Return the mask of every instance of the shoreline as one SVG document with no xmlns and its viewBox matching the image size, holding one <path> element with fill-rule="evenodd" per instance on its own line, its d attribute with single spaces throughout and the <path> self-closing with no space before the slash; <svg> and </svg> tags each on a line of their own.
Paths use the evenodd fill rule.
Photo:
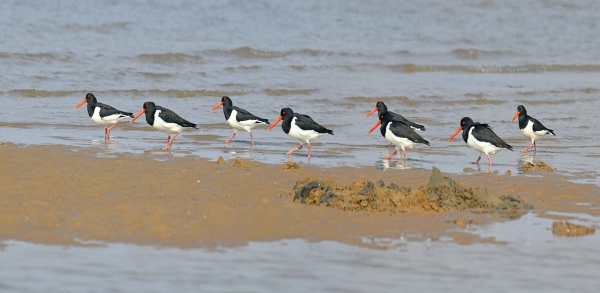
<svg viewBox="0 0 600 293">
<path fill-rule="evenodd" d="M 251 241 L 269 241 L 300 238 L 312 241 L 332 240 L 355 245 L 382 247 L 361 242 L 361 238 L 404 238 L 410 241 L 450 237 L 457 243 L 504 243 L 493 238 L 482 238 L 466 229 L 468 225 L 481 225 L 507 219 L 487 213 L 452 210 L 440 212 L 408 211 L 403 213 L 342 211 L 329 207 L 317 207 L 293 202 L 290 195 L 296 182 L 311 177 L 348 185 L 354 181 L 379 180 L 417 189 L 427 185 L 431 172 L 419 170 L 377 170 L 372 167 L 319 167 L 302 165 L 296 169 L 287 164 L 271 165 L 241 159 L 215 162 L 191 156 L 173 157 L 163 161 L 156 161 L 151 154 L 116 154 L 115 158 L 100 158 L 92 148 L 70 148 L 60 145 L 32 145 L 23 147 L 4 142 L 0 147 L 0 158 L 4 163 L 0 171 L 0 223 L 0 241 L 12 239 L 37 243 L 81 245 L 76 239 L 84 241 L 120 242 L 147 245 L 171 246 L 185 248 L 241 245 Z M 569 182 L 564 175 L 543 172 L 541 176 L 504 175 L 478 173 L 463 175 L 451 174 L 452 179 L 470 186 L 485 187 L 499 194 L 514 193 L 533 206 L 533 212 L 540 216 L 561 219 L 549 212 L 582 213 L 598 217 L 600 213 L 597 185 Z"/>
</svg>

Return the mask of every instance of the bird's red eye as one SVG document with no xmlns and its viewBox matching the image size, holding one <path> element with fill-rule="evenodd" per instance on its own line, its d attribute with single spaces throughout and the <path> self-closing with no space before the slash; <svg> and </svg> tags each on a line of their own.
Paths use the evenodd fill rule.
<svg viewBox="0 0 600 293">
<path fill-rule="evenodd" d="M 382 115 L 381 114 L 380 119 L 383 119 L 384 116 Z"/>
<path fill-rule="evenodd" d="M 377 103 L 377 107 L 380 107 L 380 103 Z"/>
<path fill-rule="evenodd" d="M 282 114 L 285 115 L 287 113 L 284 111 L 282 111 Z"/>
<path fill-rule="evenodd" d="M 147 108 L 148 106 L 148 104 L 144 104 L 144 108 Z"/>
<path fill-rule="evenodd" d="M 461 122 L 462 125 L 466 124 L 464 123 L 466 122 Z"/>
</svg>

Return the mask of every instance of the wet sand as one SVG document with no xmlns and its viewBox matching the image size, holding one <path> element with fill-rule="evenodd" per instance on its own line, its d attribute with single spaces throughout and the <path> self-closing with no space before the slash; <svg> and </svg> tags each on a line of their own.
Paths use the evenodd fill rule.
<svg viewBox="0 0 600 293">
<path fill-rule="evenodd" d="M 214 162 L 194 157 L 169 157 L 163 161 L 155 160 L 152 152 L 141 154 L 120 154 L 113 158 L 96 157 L 96 150 L 83 148 L 71 150 L 61 146 L 18 146 L 11 143 L 0 144 L 0 159 L 3 163 L 0 169 L 0 241 L 11 239 L 49 244 L 79 244 L 83 240 L 93 240 L 179 247 L 230 246 L 249 242 L 301 238 L 313 241 L 332 240 L 350 244 L 369 245 L 360 240 L 364 237 L 418 240 L 447 236 L 459 243 L 489 242 L 498 243 L 493 237 L 482 238 L 469 232 L 468 226 L 508 220 L 504 215 L 475 209 L 453 209 L 409 210 L 401 212 L 361 211 L 345 211 L 325 206 L 311 206 L 293 201 L 293 189 L 297 182 L 311 177 L 348 186 L 357 181 L 382 181 L 417 190 L 427 185 L 432 173 L 418 170 L 377 170 L 371 167 L 358 168 L 346 167 L 322 168 L 300 164 L 267 165 L 251 161 L 235 160 Z M 533 212 L 552 218 L 549 212 L 582 213 L 600 217 L 597 185 L 571 183 L 562 175 L 551 172 L 539 172 L 536 176 L 487 174 L 449 175 L 455 180 L 469 186 L 484 187 L 498 194 L 514 194 L 533 206 Z"/>
</svg>

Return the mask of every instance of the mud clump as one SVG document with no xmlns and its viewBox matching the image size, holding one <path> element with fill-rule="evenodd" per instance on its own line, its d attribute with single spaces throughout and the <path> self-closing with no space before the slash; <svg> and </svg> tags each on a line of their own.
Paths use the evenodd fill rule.
<svg viewBox="0 0 600 293">
<path fill-rule="evenodd" d="M 243 159 L 235 159 L 233 163 L 233 167 L 243 168 L 244 169 L 248 170 L 251 168 L 255 168 L 259 166 L 260 166 L 260 164 L 255 162 Z"/>
<path fill-rule="evenodd" d="M 458 183 L 451 178 L 442 174 L 438 168 L 433 167 L 433 174 L 430 178 L 427 188 L 428 197 L 429 201 L 443 207 L 447 207 L 460 210 L 478 208 L 482 209 L 506 211 L 511 210 L 528 210 L 533 209 L 531 205 L 523 201 L 519 196 L 510 194 L 496 195 L 486 188 L 468 187 L 463 184 Z"/>
<path fill-rule="evenodd" d="M 382 180 L 376 181 L 355 182 L 346 186 L 338 186 L 335 182 L 309 178 L 297 182 L 292 193 L 293 201 L 316 206 L 329 206 L 344 210 L 357 211 L 384 211 L 391 212 L 422 211 L 439 212 L 451 209 L 479 209 L 499 211 L 526 211 L 532 209 L 532 206 L 524 202 L 520 197 L 510 194 L 496 195 L 486 188 L 467 187 L 442 174 L 439 169 L 435 168 L 427 186 L 416 190 L 406 187 L 401 187 L 394 183 L 387 185 Z"/>
<path fill-rule="evenodd" d="M 552 231 L 555 235 L 571 237 L 582 236 L 595 233 L 595 229 L 590 227 L 579 225 L 574 224 L 567 221 L 555 221 L 552 225 Z"/>
<path fill-rule="evenodd" d="M 355 182 L 347 186 L 338 186 L 332 181 L 327 181 L 311 178 L 307 178 L 296 183 L 293 194 L 293 201 L 318 206 L 329 206 L 343 210 L 356 211 L 383 211 L 395 213 L 414 210 L 425 211 L 442 211 L 439 207 L 430 203 L 427 198 L 427 194 L 422 190 L 412 192 L 411 188 L 401 187 L 393 183 L 387 185 L 381 180 L 377 181 Z"/>
<path fill-rule="evenodd" d="M 221 165 L 227 164 L 226 163 L 226 161 L 222 158 L 224 157 L 220 156 L 219 157 L 215 163 Z"/>
<path fill-rule="evenodd" d="M 287 162 L 279 166 L 278 167 L 278 168 L 286 170 L 291 169 L 298 169 L 300 168 L 298 164 L 294 162 Z"/>
<path fill-rule="evenodd" d="M 552 167 L 543 162 L 541 162 L 536 165 L 530 162 L 526 162 L 522 167 L 523 174 L 524 173 L 528 173 L 532 172 L 539 171 L 555 172 L 558 170 L 556 168 L 552 168 Z"/>
</svg>

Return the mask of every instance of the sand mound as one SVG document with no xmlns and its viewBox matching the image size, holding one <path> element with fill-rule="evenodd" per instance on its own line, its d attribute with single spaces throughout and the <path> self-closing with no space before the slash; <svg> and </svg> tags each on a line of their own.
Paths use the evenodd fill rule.
<svg viewBox="0 0 600 293">
<path fill-rule="evenodd" d="M 294 162 L 287 162 L 283 164 L 279 166 L 277 166 L 281 169 L 287 170 L 288 169 L 298 169 L 300 168 L 298 164 Z"/>
<path fill-rule="evenodd" d="M 344 210 L 357 211 L 376 211 L 403 212 L 411 210 L 428 211 L 438 211 L 442 209 L 434 205 L 430 204 L 427 198 L 427 193 L 423 190 L 413 191 L 409 188 L 399 186 L 393 183 L 386 185 L 383 180 L 376 181 L 354 182 L 347 186 L 338 186 L 334 181 L 327 181 L 311 178 L 307 178 L 296 183 L 293 194 L 294 196 L 293 200 L 306 204 L 320 206 L 322 205 L 329 206 Z"/>
<path fill-rule="evenodd" d="M 235 159 L 233 162 L 232 166 L 235 167 L 242 168 L 248 170 L 252 168 L 256 168 L 261 166 L 259 163 L 252 161 L 244 159 Z"/>
<path fill-rule="evenodd" d="M 595 233 L 595 229 L 587 226 L 573 224 L 567 221 L 563 222 L 564 221 L 555 221 L 552 225 L 552 231 L 555 235 L 571 237 L 578 236 L 582 236 Z"/>
<path fill-rule="evenodd" d="M 467 187 L 442 174 L 439 169 L 435 168 L 427 186 L 414 191 L 407 187 L 402 187 L 393 183 L 386 185 L 383 180 L 376 181 L 354 182 L 347 186 L 339 186 L 335 182 L 309 178 L 297 182 L 292 193 L 294 201 L 317 206 L 331 206 L 342 210 L 359 211 L 385 211 L 390 212 L 425 211 L 437 212 L 450 209 L 456 209 L 460 210 L 477 208 L 486 210 L 505 211 L 528 210 L 533 208 L 515 195 L 508 194 L 499 196 L 484 188 Z"/>
<path fill-rule="evenodd" d="M 518 196 L 510 194 L 500 195 L 494 194 L 486 188 L 468 187 L 463 184 L 458 183 L 449 177 L 442 174 L 438 168 L 433 167 L 433 173 L 427 185 L 428 198 L 430 202 L 434 203 L 439 206 L 462 210 L 475 208 L 495 210 L 527 210 L 532 209 L 532 206 L 526 203 Z"/>
<path fill-rule="evenodd" d="M 558 170 L 556 168 L 552 168 L 552 167 L 543 162 L 541 162 L 536 165 L 530 162 L 526 162 L 522 167 L 523 174 L 524 173 L 528 173 L 532 172 L 539 171 L 555 172 Z"/>
<path fill-rule="evenodd" d="M 223 159 L 222 155 L 221 157 L 220 155 L 215 163 L 221 165 L 225 165 L 226 163 L 227 162 Z"/>
</svg>

